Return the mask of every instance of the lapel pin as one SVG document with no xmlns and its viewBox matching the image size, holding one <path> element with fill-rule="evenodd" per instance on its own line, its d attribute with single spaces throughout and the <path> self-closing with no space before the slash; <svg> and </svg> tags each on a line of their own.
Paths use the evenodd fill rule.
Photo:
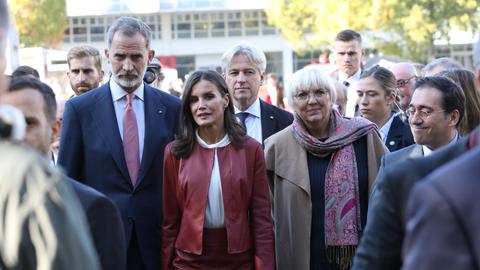
<svg viewBox="0 0 480 270">
<path fill-rule="evenodd" d="M 164 112 L 162 110 L 158 110 L 158 113 L 161 114 Z"/>
<path fill-rule="evenodd" d="M 274 120 L 274 116 L 272 116 L 268 117 L 272 120 Z"/>
</svg>

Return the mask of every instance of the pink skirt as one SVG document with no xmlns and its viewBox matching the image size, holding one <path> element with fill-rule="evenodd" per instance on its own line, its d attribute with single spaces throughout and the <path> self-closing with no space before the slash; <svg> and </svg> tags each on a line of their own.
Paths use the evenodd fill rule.
<svg viewBox="0 0 480 270">
<path fill-rule="evenodd" d="M 221 270 L 249 270 L 254 269 L 254 264 L 253 253 L 249 251 L 241 253 L 229 254 L 227 251 L 227 234 L 225 228 L 214 229 L 204 228 L 203 235 L 203 255 L 198 255 L 181 251 L 177 249 L 175 251 L 175 257 L 173 261 L 172 269 L 198 269 Z"/>
</svg>

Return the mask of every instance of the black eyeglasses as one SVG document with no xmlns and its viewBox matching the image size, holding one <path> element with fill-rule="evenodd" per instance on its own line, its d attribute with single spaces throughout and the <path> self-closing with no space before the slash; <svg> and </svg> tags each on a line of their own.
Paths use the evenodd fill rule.
<svg viewBox="0 0 480 270">
<path fill-rule="evenodd" d="M 400 79 L 396 81 L 396 84 L 397 88 L 403 87 L 404 86 L 409 83 L 409 81 L 413 79 L 414 78 L 416 78 L 416 75 L 413 75 L 413 76 L 407 79 Z"/>
</svg>

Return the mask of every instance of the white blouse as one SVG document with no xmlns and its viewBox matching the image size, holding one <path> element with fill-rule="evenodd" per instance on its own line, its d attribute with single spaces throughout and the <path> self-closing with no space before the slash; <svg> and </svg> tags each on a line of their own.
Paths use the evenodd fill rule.
<svg viewBox="0 0 480 270">
<path fill-rule="evenodd" d="M 226 146 L 230 144 L 230 139 L 229 141 L 228 135 L 225 135 L 222 140 L 214 144 L 208 144 L 203 140 L 199 137 L 197 129 L 196 133 L 197 141 L 201 147 L 210 149 L 214 148 L 214 163 L 211 176 L 206 208 L 205 213 L 205 219 L 204 228 L 221 228 L 225 227 L 224 218 L 224 208 L 220 172 L 217 153 L 217 148 Z"/>
</svg>

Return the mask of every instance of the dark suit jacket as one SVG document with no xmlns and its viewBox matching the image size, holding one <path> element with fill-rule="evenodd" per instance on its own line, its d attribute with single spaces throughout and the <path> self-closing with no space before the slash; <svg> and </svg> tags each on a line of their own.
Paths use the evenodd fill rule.
<svg viewBox="0 0 480 270">
<path fill-rule="evenodd" d="M 123 145 L 118 127 L 109 84 L 107 84 L 67 101 L 63 118 L 62 138 L 59 153 L 58 164 L 64 168 L 68 176 L 96 189 L 114 201 L 120 211 L 125 231 L 127 243 L 135 226 L 142 260 L 147 269 L 160 269 L 160 232 L 162 221 L 162 198 L 163 152 L 166 145 L 173 140 L 175 132 L 178 128 L 178 117 L 180 113 L 180 99 L 146 85 L 144 89 L 145 126 L 144 149 L 138 177 L 135 188 L 130 179 L 124 157 Z"/>
<path fill-rule="evenodd" d="M 64 177 L 65 181 L 71 185 L 79 200 L 85 213 L 89 227 L 99 259 L 101 266 L 103 270 L 119 270 L 126 269 L 126 245 L 123 226 L 118 209 L 112 201 L 98 191 L 70 178 Z"/>
<path fill-rule="evenodd" d="M 393 152 L 408 146 L 414 144 L 414 139 L 409 125 L 404 123 L 399 116 L 394 116 L 392 123 L 387 136 L 386 143 L 385 143 L 390 152 Z"/>
<path fill-rule="evenodd" d="M 460 269 L 464 270 L 479 269 L 480 251 L 480 209 L 478 205 L 478 199 L 480 187 L 480 148 L 476 147 L 464 155 L 437 170 L 413 188 L 407 207 L 407 220 L 404 250 L 404 270 L 425 270 Z"/>
<path fill-rule="evenodd" d="M 293 115 L 290 113 L 273 105 L 267 103 L 261 100 L 260 101 L 261 116 L 262 132 L 262 137 L 263 141 L 272 135 L 285 128 L 290 125 L 293 121 Z"/>
<path fill-rule="evenodd" d="M 468 138 L 464 138 L 459 140 L 456 144 L 437 150 L 427 157 L 410 158 L 385 167 L 377 177 L 375 190 L 370 201 L 369 210 L 367 218 L 367 224 L 354 259 L 352 269 L 356 270 L 363 269 L 367 270 L 386 269 L 392 270 L 400 268 L 402 264 L 401 257 L 401 252 L 404 235 L 404 230 L 405 220 L 404 216 L 407 200 L 413 185 L 437 168 L 445 163 L 467 151 L 467 146 Z M 409 148 L 406 148 L 389 155 L 394 155 L 403 151 L 407 152 Z M 416 145 L 410 147 L 414 149 Z"/>
</svg>

